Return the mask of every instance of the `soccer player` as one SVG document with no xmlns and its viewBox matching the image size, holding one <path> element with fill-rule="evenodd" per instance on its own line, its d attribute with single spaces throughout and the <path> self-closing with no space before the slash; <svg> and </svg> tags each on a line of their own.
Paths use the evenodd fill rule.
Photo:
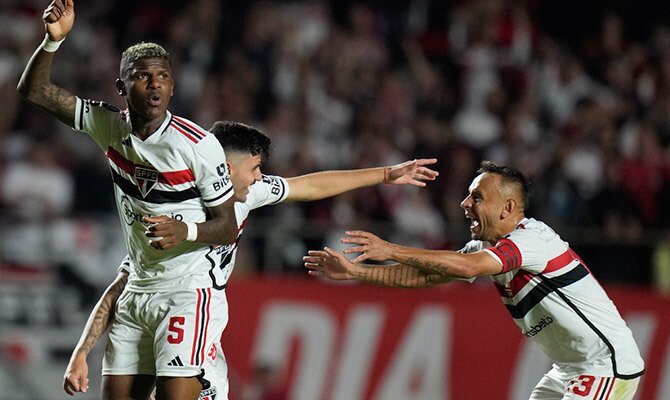
<svg viewBox="0 0 670 400">
<path fill-rule="evenodd" d="M 103 363 L 103 399 L 146 398 L 155 384 L 159 400 L 196 399 L 202 389 L 201 376 L 205 353 L 220 337 L 226 322 L 227 308 L 221 259 L 211 257 L 212 244 L 232 244 L 237 234 L 234 211 L 233 188 L 226 168 L 224 152 L 215 137 L 191 121 L 171 114 L 167 109 L 174 87 L 171 62 L 168 54 L 161 46 L 151 43 L 136 44 L 123 52 L 116 87 L 128 107 L 123 111 L 102 102 L 81 99 L 50 81 L 52 60 L 58 48 L 73 27 L 75 12 L 73 0 L 54 0 L 43 13 L 46 32 L 45 39 L 28 62 L 17 88 L 26 99 L 76 130 L 87 133 L 107 155 L 113 180 L 116 201 L 129 254 L 129 277 L 115 315 Z"/>
<path fill-rule="evenodd" d="M 405 162 L 394 166 L 342 171 L 324 171 L 285 179 L 281 177 L 261 174 L 261 165 L 269 158 L 271 140 L 255 128 L 240 123 L 230 122 L 216 122 L 210 130 L 219 141 L 225 152 L 234 190 L 236 222 L 239 229 L 234 245 L 215 247 L 210 257 L 218 259 L 226 282 L 233 270 L 237 248 L 250 212 L 258 207 L 293 201 L 314 201 L 337 195 L 352 190 L 381 183 L 400 185 L 409 184 L 421 187 L 426 185 L 424 181 L 434 180 L 438 173 L 425 166 L 435 163 L 437 159 L 422 159 Z M 106 291 L 92 312 L 79 342 L 73 353 L 64 377 L 64 390 L 71 395 L 75 392 L 85 391 L 88 385 L 88 369 L 86 357 L 113 318 L 115 302 L 124 290 L 128 260 L 127 257 L 119 268 L 119 275 Z M 226 366 L 220 346 L 215 345 L 206 350 L 202 398 L 214 394 L 219 398 L 226 398 L 228 389 Z"/>
<path fill-rule="evenodd" d="M 353 245 L 341 253 L 328 248 L 309 252 L 304 261 L 310 275 L 326 277 L 337 280 L 352 280 L 393 287 L 426 287 L 456 279 L 472 279 L 478 276 L 491 276 L 505 306 L 523 334 L 537 343 L 554 363 L 532 392 L 531 399 L 632 399 L 644 370 L 644 364 L 631 332 L 608 296 L 576 253 L 550 227 L 539 221 L 525 216 L 525 208 L 528 203 L 529 189 L 526 177 L 514 168 L 484 161 L 470 186 L 468 195 L 460 204 L 469 220 L 472 240 L 460 251 L 426 250 L 389 243 L 371 233 L 363 231 L 348 231 L 342 242 Z M 365 260 L 380 261 L 390 260 L 396 262 L 388 265 L 364 264 Z M 349 261 L 344 254 L 363 253 Z"/>
</svg>

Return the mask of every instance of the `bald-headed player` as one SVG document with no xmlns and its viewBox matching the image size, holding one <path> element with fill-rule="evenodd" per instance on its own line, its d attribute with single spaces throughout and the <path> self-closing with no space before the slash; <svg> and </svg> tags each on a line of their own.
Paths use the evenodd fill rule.
<svg viewBox="0 0 670 400">
<path fill-rule="evenodd" d="M 310 252 L 303 258 L 310 274 L 338 280 L 350 279 L 379 285 L 397 287 L 426 287 L 456 279 L 471 279 L 478 276 L 491 276 L 505 306 L 524 335 L 537 343 L 555 364 L 536 386 L 530 398 L 534 400 L 603 399 L 631 400 L 644 370 L 644 364 L 631 332 L 608 296 L 576 253 L 548 225 L 524 215 L 529 195 L 528 183 L 525 176 L 512 167 L 483 162 L 470 186 L 468 194 L 461 204 L 467 218 L 471 220 L 470 228 L 472 240 L 461 251 L 427 250 L 401 246 L 384 241 L 372 233 L 361 231 L 348 231 L 342 242 L 355 246 L 345 249 L 344 253 L 363 253 L 350 261 L 342 253 L 327 249 Z M 365 260 L 385 261 L 392 260 L 395 264 L 381 266 L 364 264 Z"/>
</svg>

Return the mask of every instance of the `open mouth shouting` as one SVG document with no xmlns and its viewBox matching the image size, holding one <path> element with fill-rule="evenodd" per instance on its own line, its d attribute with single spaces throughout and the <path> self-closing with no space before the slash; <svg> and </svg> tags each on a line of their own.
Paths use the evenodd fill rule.
<svg viewBox="0 0 670 400">
<path fill-rule="evenodd" d="M 162 102 L 162 98 L 159 93 L 155 92 L 149 96 L 148 102 L 150 106 L 154 107 L 158 107 L 160 106 Z"/>
</svg>

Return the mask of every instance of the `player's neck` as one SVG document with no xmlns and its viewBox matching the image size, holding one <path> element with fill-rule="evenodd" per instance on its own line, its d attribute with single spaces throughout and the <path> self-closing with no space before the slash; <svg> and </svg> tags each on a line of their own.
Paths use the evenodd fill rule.
<svg viewBox="0 0 670 400">
<path fill-rule="evenodd" d="M 133 134 L 141 140 L 145 140 L 153 134 L 161 125 L 165 120 L 167 116 L 167 112 L 159 117 L 152 119 L 147 119 L 140 116 L 131 116 L 131 123 Z"/>
<path fill-rule="evenodd" d="M 514 231 L 525 218 L 525 215 L 521 214 L 513 217 L 510 217 L 500 222 L 500 228 L 497 233 L 493 241 L 489 241 L 493 246 L 501 239 L 509 234 Z"/>
</svg>

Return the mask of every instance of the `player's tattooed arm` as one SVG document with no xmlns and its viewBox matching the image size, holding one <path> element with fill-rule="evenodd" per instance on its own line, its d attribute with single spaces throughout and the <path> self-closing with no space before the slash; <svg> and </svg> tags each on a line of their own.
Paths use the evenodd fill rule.
<svg viewBox="0 0 670 400">
<path fill-rule="evenodd" d="M 354 279 L 364 282 L 388 287 L 405 288 L 422 288 L 432 286 L 436 284 L 447 283 L 453 279 L 443 275 L 427 272 L 409 265 L 403 264 L 396 264 L 383 266 L 366 264 L 361 264 L 362 269 L 357 271 L 354 275 Z"/>
<path fill-rule="evenodd" d="M 117 300 L 123 291 L 128 280 L 128 276 L 126 272 L 121 272 L 114 281 L 106 290 L 101 298 L 92 311 L 87 322 L 78 344 L 72 354 L 63 378 L 63 388 L 66 393 L 72 396 L 76 392 L 86 392 L 89 387 L 87 356 L 95 345 L 97 341 L 109 326 L 113 318 Z"/>
<path fill-rule="evenodd" d="M 116 303 L 127 283 L 128 279 L 127 273 L 121 272 L 114 281 L 107 289 L 92 311 L 86 324 L 84 331 L 74 352 L 81 352 L 87 355 L 95 345 L 97 341 L 107 329 L 110 325 L 113 319 Z"/>
<path fill-rule="evenodd" d="M 50 113 L 58 119 L 72 127 L 74 123 L 76 100 L 75 96 L 63 89 L 55 85 L 50 81 L 52 63 L 55 51 L 45 51 L 42 44 L 34 53 L 25 68 L 17 87 L 19 93 L 31 103 Z M 74 21 L 74 2 L 70 0 L 54 0 L 45 10 L 42 16 L 48 38 L 53 41 L 62 41 L 72 29 Z"/>
<path fill-rule="evenodd" d="M 50 82 L 51 68 L 54 53 L 45 52 L 40 47 L 33 55 L 27 65 L 22 75 L 17 88 L 19 92 L 27 101 L 48 112 L 61 121 L 72 127 L 74 124 L 74 120 L 76 104 L 76 100 L 75 96 L 66 90 Z"/>
<path fill-rule="evenodd" d="M 357 263 L 353 263 L 342 253 L 326 247 L 322 250 L 310 250 L 307 256 L 303 256 L 304 266 L 309 269 L 309 274 L 313 276 L 323 276 L 335 280 L 355 280 L 367 283 L 389 287 L 410 288 L 418 288 L 431 286 L 436 284 L 449 282 L 451 278 L 418 269 L 412 266 L 400 263 L 389 265 L 377 265 Z"/>
<path fill-rule="evenodd" d="M 423 260 L 418 258 L 409 257 L 404 261 L 407 265 L 411 266 L 427 273 L 433 273 L 438 275 L 447 276 L 451 275 L 449 266 L 441 263 L 427 260 Z"/>
</svg>

